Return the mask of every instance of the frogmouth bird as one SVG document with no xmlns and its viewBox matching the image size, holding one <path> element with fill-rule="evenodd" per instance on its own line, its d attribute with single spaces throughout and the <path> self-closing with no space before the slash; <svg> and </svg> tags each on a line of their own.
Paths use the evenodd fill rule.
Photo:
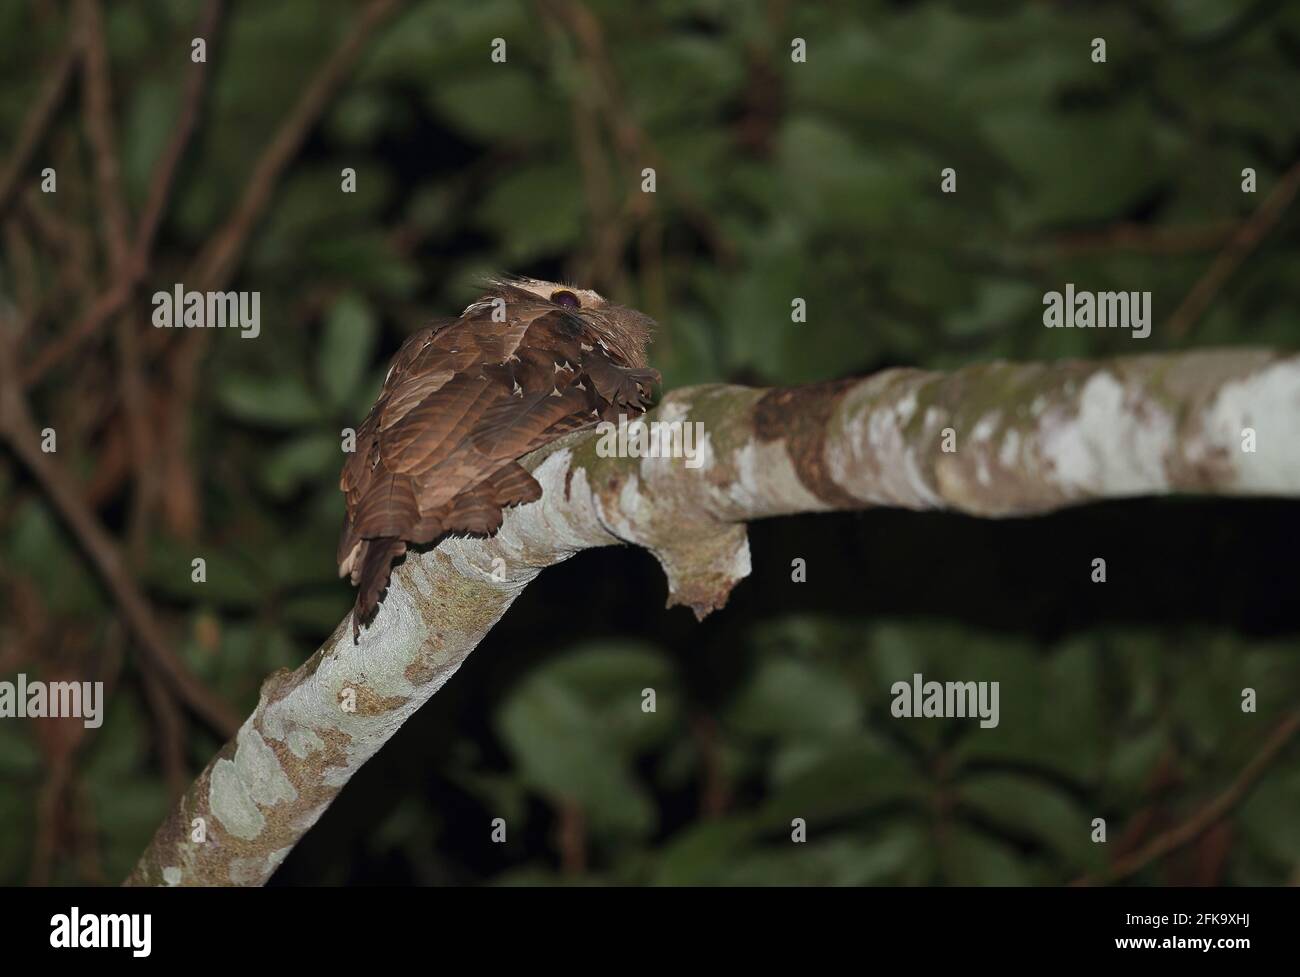
<svg viewBox="0 0 1300 977">
<path fill-rule="evenodd" d="M 542 488 L 517 459 L 564 434 L 623 414 L 638 415 L 647 409 L 659 373 L 648 367 L 646 352 L 654 322 L 638 311 L 609 302 L 596 292 L 529 278 L 489 280 L 485 293 L 456 318 L 439 321 L 408 338 L 395 356 L 377 400 L 359 430 L 339 480 L 347 505 L 338 552 L 339 573 L 358 587 L 354 615 L 354 639 L 376 611 L 389 582 L 393 563 L 412 546 L 430 544 L 449 534 L 491 536 L 502 526 L 503 509 L 539 499 Z"/>
</svg>

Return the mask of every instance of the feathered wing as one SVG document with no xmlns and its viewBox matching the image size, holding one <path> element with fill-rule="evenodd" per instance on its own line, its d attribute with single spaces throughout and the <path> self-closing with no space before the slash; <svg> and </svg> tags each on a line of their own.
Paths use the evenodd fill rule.
<svg viewBox="0 0 1300 977">
<path fill-rule="evenodd" d="M 347 458 L 340 480 L 347 510 L 338 550 L 339 571 L 358 586 L 353 632 L 374 612 L 387 586 L 393 563 L 410 544 L 427 544 L 448 533 L 491 535 L 501 526 L 503 508 L 536 500 L 542 489 L 516 459 L 564 434 L 623 411 L 639 413 L 647 408 L 656 371 L 631 367 L 603 344 L 580 315 L 528 296 L 510 295 L 506 322 L 493 322 L 487 306 L 413 335 L 398 353 L 379 398 L 357 433 L 356 451 Z"/>
</svg>

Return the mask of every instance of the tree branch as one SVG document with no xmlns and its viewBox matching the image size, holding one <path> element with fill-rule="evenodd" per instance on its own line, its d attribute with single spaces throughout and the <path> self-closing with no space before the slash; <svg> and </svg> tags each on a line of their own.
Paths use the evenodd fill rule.
<svg viewBox="0 0 1300 977">
<path fill-rule="evenodd" d="M 38 383 L 47 372 L 67 359 L 107 321 L 127 306 L 135 289 L 149 272 L 154 241 L 165 210 L 179 165 L 196 127 L 206 89 L 208 62 L 188 63 L 188 74 L 180 111 L 168 143 L 151 172 L 148 197 L 138 224 L 134 242 L 124 256 L 123 266 L 110 276 L 110 282 L 74 326 L 39 352 L 24 372 L 22 380 L 28 389 Z M 107 109 L 93 109 L 87 121 L 88 132 L 95 133 L 99 159 L 112 158 L 114 173 L 116 166 L 111 129 L 102 121 L 92 124 L 92 118 L 101 118 Z M 221 0 L 207 0 L 199 18 L 195 36 L 211 40 L 217 31 L 222 7 Z M 97 87 L 101 94 L 107 91 L 107 54 L 101 53 L 91 61 L 97 62 L 102 79 Z M 108 95 L 100 94 L 98 100 L 106 104 Z M 98 44 L 104 44 L 101 23 Z M 125 234 L 125 224 L 121 221 L 121 233 Z"/>
<path fill-rule="evenodd" d="M 669 395 L 649 419 L 702 423 L 701 466 L 689 469 L 680 458 L 601 457 L 593 430 L 570 435 L 524 459 L 544 489 L 540 501 L 508 511 L 501 531 L 493 539 L 453 539 L 407 559 L 397 570 L 376 620 L 353 644 L 350 614 L 311 659 L 294 671 L 280 670 L 264 682 L 258 706 L 164 821 L 128 882 L 135 884 L 262 884 L 328 806 L 345 783 L 450 677 L 537 573 L 586 549 L 624 542 L 649 548 L 667 572 L 670 604 L 687 604 L 701 616 L 719 607 L 751 569 L 745 522 L 770 516 L 885 506 L 956 511 L 992 517 L 1043 513 L 1098 499 L 1187 492 L 1300 496 L 1300 356 L 1261 351 L 1212 351 L 1054 364 L 981 364 L 946 374 L 898 368 L 863 379 L 770 390 L 723 386 L 682 389 Z M 1255 430 L 1255 451 L 1242 450 L 1245 428 Z M 196 822 L 202 825 L 204 841 L 193 841 Z"/>
<path fill-rule="evenodd" d="M 247 239 L 269 204 L 282 172 L 293 158 L 341 85 L 362 55 L 372 33 L 400 9 L 403 0 L 370 0 L 357 15 L 345 38 L 311 79 L 291 111 L 257 161 L 240 198 L 226 222 L 213 233 L 186 277 L 200 290 L 222 288 L 234 271 Z"/>
<path fill-rule="evenodd" d="M 238 726 L 237 715 L 190 671 L 182 659 L 173 653 L 147 601 L 126 569 L 126 561 L 114 540 L 87 505 L 73 479 L 41 449 L 41 432 L 32 416 L 18 378 L 11 329 L 0 316 L 0 438 L 33 475 L 86 552 L 148 659 L 173 692 L 218 732 L 227 735 Z"/>
<path fill-rule="evenodd" d="M 1246 798 L 1268 767 L 1300 731 L 1300 710 L 1287 713 L 1267 737 L 1261 747 L 1227 788 L 1186 820 L 1159 835 L 1135 851 L 1121 857 L 1099 875 L 1102 882 L 1115 882 L 1133 875 L 1162 858 L 1197 839 L 1228 815 L 1236 806 Z M 1093 880 L 1086 875 L 1073 884 L 1090 884 Z"/>
<path fill-rule="evenodd" d="M 1252 216 L 1241 225 L 1172 315 L 1167 327 L 1170 336 L 1176 339 L 1183 338 L 1197 319 L 1203 314 L 1232 275 L 1282 217 L 1300 189 L 1300 160 L 1297 160 L 1286 172 Z"/>
<path fill-rule="evenodd" d="M 0 217 L 4 216 L 33 154 L 40 144 L 60 104 L 78 60 L 78 46 L 76 36 L 59 56 L 43 86 L 39 95 L 24 121 L 8 164 L 0 178 Z"/>
</svg>

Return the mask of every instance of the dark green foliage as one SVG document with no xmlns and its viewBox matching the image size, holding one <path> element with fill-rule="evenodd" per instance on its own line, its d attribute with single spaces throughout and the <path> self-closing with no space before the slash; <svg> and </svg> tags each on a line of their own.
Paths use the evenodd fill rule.
<svg viewBox="0 0 1300 977">
<path fill-rule="evenodd" d="M 1182 336 L 1165 327 L 1236 224 L 1253 214 L 1300 152 L 1300 3 L 1112 2 L 590 3 L 603 34 L 605 65 L 541 6 L 516 0 L 413 2 L 380 33 L 279 184 L 230 287 L 261 292 L 262 336 L 211 335 L 190 409 L 197 537 L 185 540 L 156 518 L 138 572 L 183 658 L 208 685 L 244 711 L 269 671 L 301 662 L 346 614 L 353 594 L 335 575 L 341 430 L 359 424 L 400 341 L 432 318 L 460 311 L 485 271 L 572 277 L 656 316 L 661 328 L 652 356 L 669 388 L 698 382 L 801 383 L 900 365 L 942 368 L 1001 357 L 1059 360 L 1221 344 L 1295 346 L 1300 298 L 1300 224 L 1286 215 Z M 796 520 L 754 528 L 755 572 L 730 606 L 699 627 L 682 610 L 660 611 L 664 583 L 644 553 L 591 553 L 542 577 L 430 706 L 360 776 L 284 866 L 279 882 L 596 880 L 689 883 L 1059 882 L 1104 871 L 1110 859 L 1188 817 L 1231 783 L 1300 694 L 1294 504 L 1253 516 L 1248 505 L 1175 502 L 984 526 L 899 513 Z M 63 823 L 50 878 L 123 877 L 168 807 L 157 730 L 113 605 L 34 483 L 0 460 L 0 620 L 24 646 L 19 661 L 35 677 L 53 661 L 120 662 L 107 719 L 74 753 L 78 835 Z M 133 313 L 162 365 L 171 339 L 148 330 L 148 293 L 174 284 L 235 205 L 253 166 L 315 69 L 346 35 L 356 4 L 340 0 L 234 4 L 210 52 L 213 87 Z M 178 111 L 197 0 L 106 4 L 124 188 L 137 213 Z M 1294 881 L 1300 872 L 1300 754 L 1290 745 L 1214 837 L 1136 875 L 1142 881 Z M 27 880 L 53 756 L 28 723 L 0 721 L 0 882 Z M 7 152 L 65 26 L 0 2 L 0 144 Z M 1123 330 L 1044 330 L 1041 295 L 1068 282 L 1090 289 L 1152 290 L 1155 328 L 1142 344 Z M 1001 725 L 892 719 L 889 686 L 912 676 L 1001 681 Z M 60 175 L 59 211 L 96 228 L 83 127 L 70 105 L 58 119 L 83 172 Z M 32 394 L 42 422 L 72 425 L 78 396 L 103 397 L 73 359 Z M 60 438 L 59 461 L 80 480 L 95 474 L 102 436 L 91 427 Z M 184 750 L 192 776 L 220 744 L 191 721 Z M 122 534 L 130 493 L 122 486 L 99 511 Z M 639 214 L 641 167 L 657 167 L 658 191 Z M 33 351 L 72 326 L 44 320 L 31 337 Z M 19 273 L 6 253 L 0 300 L 13 298 Z M 1093 556 L 1109 558 L 1110 583 L 1088 582 Z M 112 369 L 107 333 L 85 353 Z M 1240 712 L 1242 687 L 1259 689 L 1259 713 Z M 789 582 L 792 558 L 808 559 L 808 583 Z M 44 631 L 18 612 L 21 599 L 35 599 Z M 1094 817 L 1107 819 L 1109 845 L 1089 841 Z M 790 63 L 794 36 L 807 39 L 808 63 Z M 958 193 L 939 192 L 943 168 L 957 169 Z M 791 843 L 791 818 L 807 820 L 808 843 Z M 489 843 L 495 817 L 509 824 L 507 845 Z M 507 39 L 508 63 L 488 59 L 494 37 Z M 1258 193 L 1240 192 L 1245 166 L 1258 170 Z M 357 193 L 339 192 L 342 168 L 356 169 Z M 1088 58 L 1096 36 L 1108 39 L 1107 64 Z M 190 582 L 193 557 L 207 560 L 207 584 Z M 807 323 L 791 322 L 793 298 L 807 300 Z M 657 712 L 642 712 L 643 689 L 655 689 Z M 617 252 L 602 253 L 612 212 Z M 611 133 L 607 106 L 632 132 Z"/>
</svg>

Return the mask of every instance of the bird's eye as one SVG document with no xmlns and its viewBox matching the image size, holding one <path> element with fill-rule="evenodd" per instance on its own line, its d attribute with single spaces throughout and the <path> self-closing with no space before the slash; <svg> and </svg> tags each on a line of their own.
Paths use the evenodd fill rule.
<svg viewBox="0 0 1300 977">
<path fill-rule="evenodd" d="M 581 308 L 581 303 L 577 295 L 570 291 L 566 290 L 558 290 L 551 295 L 551 301 L 556 304 L 571 308 Z"/>
</svg>

